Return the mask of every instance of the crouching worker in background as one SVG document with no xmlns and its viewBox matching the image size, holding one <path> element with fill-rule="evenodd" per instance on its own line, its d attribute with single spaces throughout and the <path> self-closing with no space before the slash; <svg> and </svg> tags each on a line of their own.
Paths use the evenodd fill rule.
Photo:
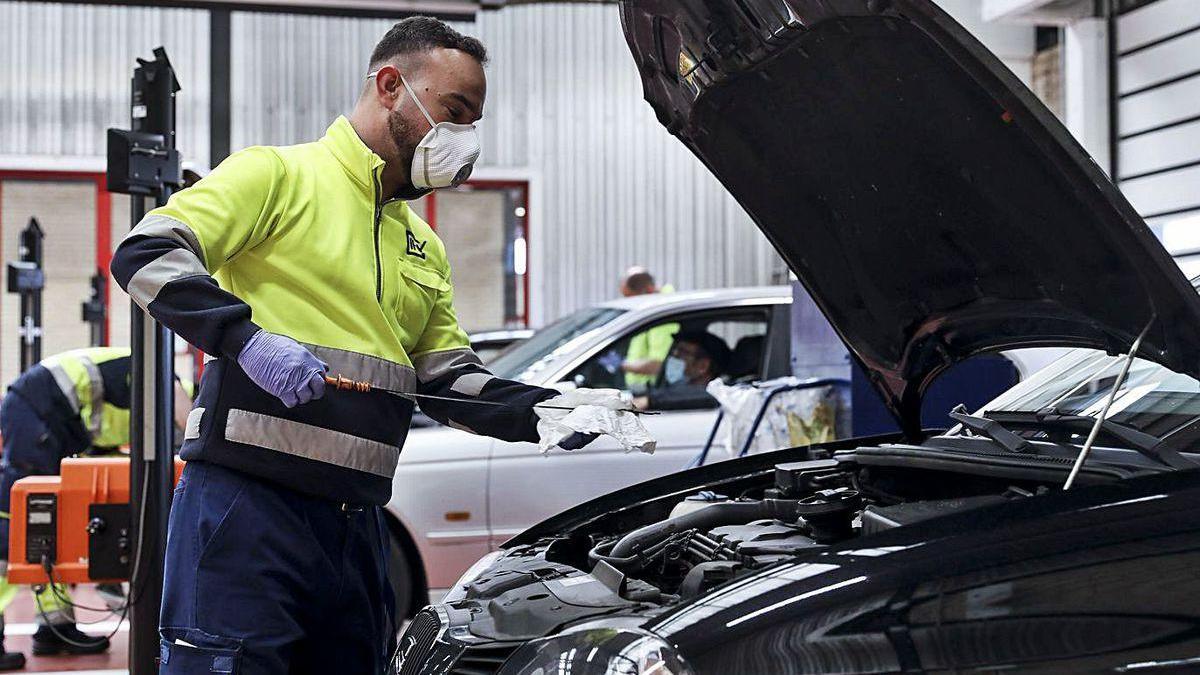
<svg viewBox="0 0 1200 675">
<path fill-rule="evenodd" d="M 62 459 L 78 454 L 101 455 L 113 453 L 130 442 L 130 349 L 126 347 L 99 347 L 75 350 L 53 356 L 30 368 L 11 384 L 0 405 L 0 433 L 4 442 L 0 469 L 0 575 L 0 612 L 7 608 L 19 589 L 7 583 L 11 489 L 16 481 L 31 475 L 57 475 Z M 37 625 L 32 648 L 34 655 L 103 653 L 110 646 L 107 638 L 90 636 L 77 629 L 68 589 L 59 584 L 36 587 Z M 191 405 L 190 385 L 176 381 L 176 425 L 182 428 Z M 24 654 L 3 650 L 3 620 L 0 616 L 0 670 L 15 670 L 25 666 Z M 105 597 L 106 602 L 122 602 L 119 586 L 114 588 Z"/>
</svg>

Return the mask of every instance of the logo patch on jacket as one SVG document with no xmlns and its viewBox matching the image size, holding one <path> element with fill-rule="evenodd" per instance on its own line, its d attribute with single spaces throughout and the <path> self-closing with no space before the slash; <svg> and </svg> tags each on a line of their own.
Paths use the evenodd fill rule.
<svg viewBox="0 0 1200 675">
<path fill-rule="evenodd" d="M 407 231 L 407 254 L 418 257 L 422 259 L 426 258 L 424 251 L 427 242 L 422 241 L 418 241 L 411 231 Z"/>
</svg>

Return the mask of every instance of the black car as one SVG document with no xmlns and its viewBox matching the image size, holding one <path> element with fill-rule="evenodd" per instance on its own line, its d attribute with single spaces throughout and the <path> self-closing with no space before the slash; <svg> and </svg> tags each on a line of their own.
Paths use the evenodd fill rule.
<svg viewBox="0 0 1200 675">
<path fill-rule="evenodd" d="M 900 425 L 901 433 L 753 456 L 683 472 L 622 490 L 561 514 L 523 533 L 471 570 L 443 603 L 421 611 L 400 640 L 394 672 L 527 675 L 946 672 L 1200 672 L 1200 297 L 1128 203 L 1059 123 L 999 61 L 928 0 L 623 0 L 621 18 L 649 100 L 661 122 L 699 157 L 742 203 L 819 304 Z M 975 413 L 951 411 L 946 432 L 921 430 L 922 392 L 946 368 L 978 353 L 1029 346 L 1079 347 Z"/>
</svg>

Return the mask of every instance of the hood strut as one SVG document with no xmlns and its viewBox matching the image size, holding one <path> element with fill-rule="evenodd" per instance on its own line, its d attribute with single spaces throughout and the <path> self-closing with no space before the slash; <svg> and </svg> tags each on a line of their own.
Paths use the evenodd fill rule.
<svg viewBox="0 0 1200 675">
<path fill-rule="evenodd" d="M 1127 356 L 1106 400 L 1098 415 L 1063 487 L 1064 491 L 1069 490 L 1073 485 L 1107 417 L 1111 406 L 1125 381 L 1132 363 L 1136 357 L 1145 336 L 1149 333 L 1150 329 L 1157 317 L 1153 316 L 1131 346 Z"/>
</svg>

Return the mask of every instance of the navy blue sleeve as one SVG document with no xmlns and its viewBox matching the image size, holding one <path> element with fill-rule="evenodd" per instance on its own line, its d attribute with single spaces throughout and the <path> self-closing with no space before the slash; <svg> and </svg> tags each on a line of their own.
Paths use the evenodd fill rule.
<svg viewBox="0 0 1200 675">
<path fill-rule="evenodd" d="M 554 390 L 525 384 L 496 377 L 486 370 L 472 350 L 461 348 L 420 355 L 415 360 L 418 380 L 417 393 L 457 399 L 453 401 L 419 399 L 419 406 L 428 416 L 450 427 L 507 441 L 537 441 L 539 437 L 536 428 L 538 418 L 532 406 L 559 394 Z"/>
</svg>

